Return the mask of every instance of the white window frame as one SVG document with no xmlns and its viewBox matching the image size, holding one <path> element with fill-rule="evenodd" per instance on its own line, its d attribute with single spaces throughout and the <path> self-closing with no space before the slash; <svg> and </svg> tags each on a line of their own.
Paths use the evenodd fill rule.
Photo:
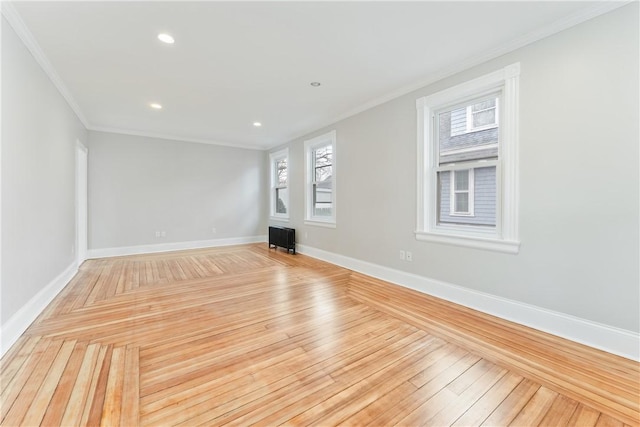
<svg viewBox="0 0 640 427">
<path fill-rule="evenodd" d="M 269 154 L 270 166 L 270 179 L 271 183 L 270 188 L 270 218 L 274 220 L 288 222 L 290 209 L 289 197 L 288 196 L 286 202 L 287 212 L 285 213 L 276 213 L 277 195 L 277 190 L 285 188 L 289 188 L 290 166 L 288 151 L 288 148 L 285 149 L 275 152 Z M 287 159 L 287 182 L 285 186 L 279 184 L 277 173 L 277 162 Z"/>
<path fill-rule="evenodd" d="M 305 193 L 305 224 L 332 228 L 336 227 L 336 205 L 337 163 L 336 138 L 336 131 L 334 130 L 327 133 L 311 139 L 304 142 L 305 156 L 305 174 L 306 178 Z M 315 182 L 315 174 L 313 168 L 313 155 L 314 149 L 328 145 L 332 145 L 332 216 L 315 216 L 313 206 L 313 186 Z"/>
<path fill-rule="evenodd" d="M 417 210 L 416 239 L 429 242 L 448 244 L 515 254 L 519 252 L 520 245 L 518 220 L 519 192 L 518 156 L 519 114 L 519 87 L 520 63 L 515 63 L 497 71 L 458 85 L 426 97 L 420 98 L 416 101 L 418 122 L 417 155 Z M 495 161 L 486 161 L 483 165 L 496 167 L 497 193 L 496 226 L 491 228 L 479 226 L 456 224 L 438 224 L 437 176 L 438 166 L 438 147 L 435 138 L 436 130 L 435 113 L 447 107 L 458 105 L 462 102 L 473 100 L 495 92 L 501 92 L 500 113 L 499 158 Z M 448 169 L 468 169 L 469 165 L 460 164 Z"/>
<path fill-rule="evenodd" d="M 456 170 L 450 170 L 450 216 L 469 217 L 474 217 L 474 211 L 475 185 L 474 180 L 475 170 L 473 167 L 468 169 L 459 169 L 462 170 L 466 170 L 468 174 L 468 187 L 466 191 L 455 190 L 455 175 Z M 468 212 L 457 212 L 455 209 L 455 197 L 456 193 L 468 193 Z"/>
</svg>

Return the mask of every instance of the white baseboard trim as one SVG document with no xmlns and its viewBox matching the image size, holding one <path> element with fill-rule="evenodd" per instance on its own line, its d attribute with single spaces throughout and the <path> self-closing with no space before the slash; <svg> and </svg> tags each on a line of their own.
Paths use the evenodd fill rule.
<svg viewBox="0 0 640 427">
<path fill-rule="evenodd" d="M 27 329 L 31 324 L 70 281 L 78 271 L 78 264 L 75 261 L 34 296 L 11 317 L 1 328 L 0 353 L 3 356 L 7 351 Z"/>
<path fill-rule="evenodd" d="M 449 283 L 386 267 L 304 245 L 296 244 L 297 252 L 325 261 L 380 279 L 486 313 L 576 342 L 633 360 L 640 361 L 640 334 L 524 303 L 477 291 Z"/>
<path fill-rule="evenodd" d="M 259 235 L 257 236 L 250 236 L 242 237 L 206 240 L 144 245 L 126 247 L 122 247 L 95 249 L 88 249 L 88 259 L 102 258 L 131 255 L 166 252 L 181 250 L 195 249 L 235 245 L 263 242 L 266 242 L 267 235 Z"/>
</svg>

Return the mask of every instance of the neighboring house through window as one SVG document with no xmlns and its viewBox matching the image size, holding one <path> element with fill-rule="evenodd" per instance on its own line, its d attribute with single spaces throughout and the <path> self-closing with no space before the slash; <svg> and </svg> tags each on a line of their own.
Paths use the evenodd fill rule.
<svg viewBox="0 0 640 427">
<path fill-rule="evenodd" d="M 271 173 L 271 180 L 270 213 L 271 217 L 278 219 L 289 219 L 289 214 L 288 207 L 289 203 L 288 178 L 288 150 L 285 149 L 280 151 L 270 154 Z"/>
<path fill-rule="evenodd" d="M 419 130 L 418 157 L 419 161 L 417 239 L 516 253 L 519 248 L 517 224 L 517 148 L 519 63 L 496 72 L 417 100 Z"/>
<path fill-rule="evenodd" d="M 305 219 L 307 223 L 331 227 L 335 227 L 335 207 L 336 145 L 336 133 L 333 131 L 304 142 L 305 152 L 306 185 L 305 189 L 306 205 Z"/>
</svg>

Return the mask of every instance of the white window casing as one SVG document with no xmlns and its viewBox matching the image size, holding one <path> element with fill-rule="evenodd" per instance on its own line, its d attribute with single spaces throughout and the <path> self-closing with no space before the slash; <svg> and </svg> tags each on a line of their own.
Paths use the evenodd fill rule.
<svg viewBox="0 0 640 427">
<path fill-rule="evenodd" d="M 303 142 L 304 143 L 305 157 L 305 224 L 331 228 L 335 228 L 336 224 L 336 199 L 337 167 L 336 144 L 336 132 L 335 130 Z M 330 161 L 331 172 L 330 179 L 326 179 L 322 181 L 316 182 L 316 169 L 323 168 L 320 166 L 316 167 L 316 163 L 315 155 L 317 150 L 321 150 L 330 146 L 331 156 L 331 163 Z M 321 215 L 317 214 L 319 204 L 327 206 L 325 213 L 330 209 L 330 214 L 325 214 Z M 323 186 L 319 187 L 320 182 Z"/>
<path fill-rule="evenodd" d="M 518 168 L 519 100 L 519 86 L 520 64 L 515 63 L 497 71 L 428 96 L 416 100 L 418 124 L 417 135 L 417 206 L 416 239 L 424 241 L 456 245 L 508 253 L 518 253 L 520 244 L 518 230 L 519 184 Z M 496 227 L 482 227 L 470 225 L 438 223 L 438 203 L 437 174 L 439 170 L 438 143 L 435 139 L 437 125 L 435 117 L 437 111 L 488 95 L 492 93 L 500 93 L 499 102 L 496 106 L 496 114 L 500 113 L 499 152 L 497 160 L 484 161 L 483 165 L 496 167 Z M 453 164 L 445 168 L 450 170 L 461 169 L 472 169 L 478 165 Z M 496 124 L 482 128 L 496 127 L 499 119 L 496 115 Z"/>
<path fill-rule="evenodd" d="M 288 221 L 289 217 L 289 198 L 287 194 L 289 179 L 289 163 L 288 148 L 275 152 L 269 154 L 270 164 L 270 218 L 274 220 L 283 221 Z M 286 182 L 280 182 L 278 175 L 278 165 L 282 160 L 286 160 Z M 279 196 L 281 198 L 286 208 L 286 212 L 278 212 L 277 204 Z"/>
</svg>

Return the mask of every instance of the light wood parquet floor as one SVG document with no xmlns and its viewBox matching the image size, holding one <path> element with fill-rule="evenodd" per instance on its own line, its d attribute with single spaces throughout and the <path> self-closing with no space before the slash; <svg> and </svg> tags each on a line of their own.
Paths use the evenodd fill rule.
<svg viewBox="0 0 640 427">
<path fill-rule="evenodd" d="M 106 426 L 217 425 L 395 425 L 464 426 L 485 425 L 622 426 L 639 424 L 639 363 L 604 353 L 343 269 L 302 255 L 290 255 L 260 244 L 85 261 L 77 275 L 0 361 L 0 419 L 3 426 L 102 425 Z"/>
</svg>

